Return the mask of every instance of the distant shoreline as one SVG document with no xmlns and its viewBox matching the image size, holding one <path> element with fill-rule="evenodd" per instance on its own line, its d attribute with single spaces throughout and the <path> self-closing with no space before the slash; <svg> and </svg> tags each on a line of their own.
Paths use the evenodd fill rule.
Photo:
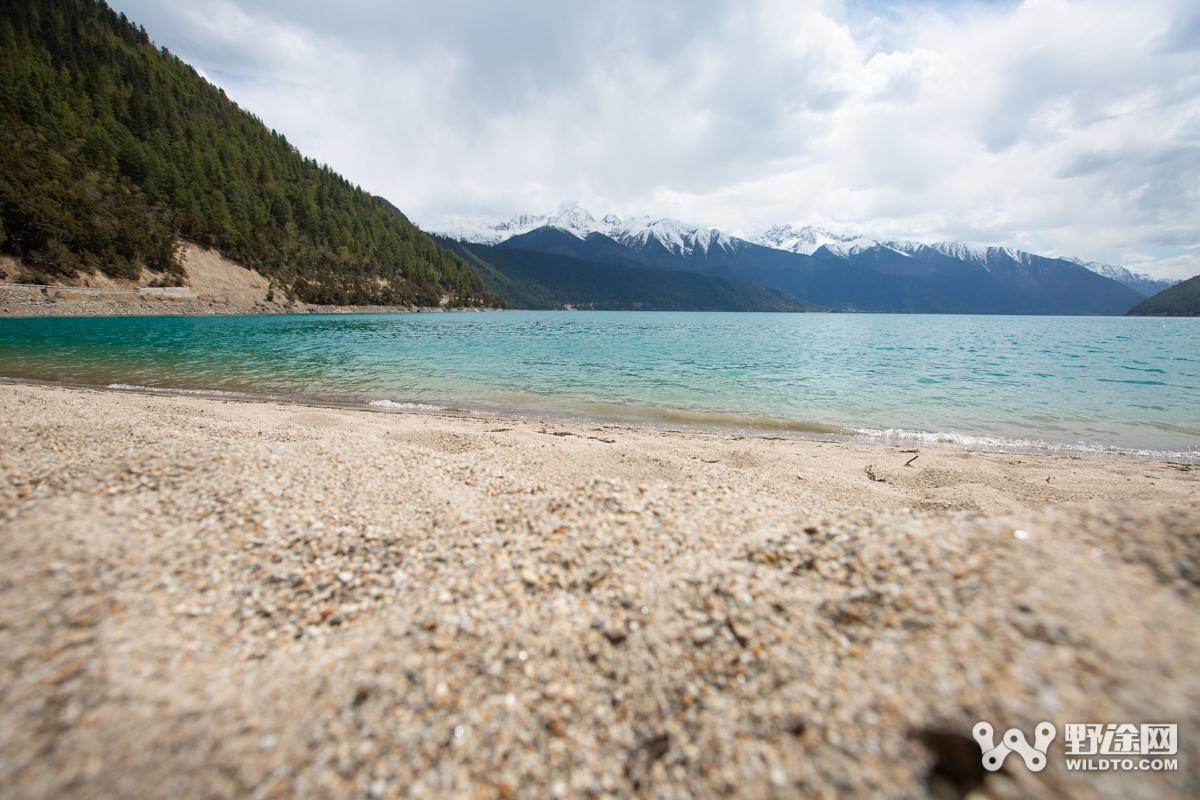
<svg viewBox="0 0 1200 800">
<path fill-rule="evenodd" d="M 163 277 L 144 268 L 137 279 L 117 279 L 99 271 L 71 279 L 81 285 L 52 285 L 47 282 L 49 276 L 34 274 L 9 256 L 0 257 L 0 318 L 59 317 L 176 316 L 223 316 L 297 314 L 413 313 L 496 310 L 473 307 L 382 305 L 356 306 L 310 304 L 290 299 L 284 289 L 267 277 L 228 258 L 215 249 L 184 241 L 179 256 L 183 286 L 160 286 Z"/>
<path fill-rule="evenodd" d="M 404 313 L 440 313 L 494 311 L 503 309 L 400 306 L 333 306 L 308 304 L 291 301 L 276 302 L 259 299 L 247 301 L 230 293 L 197 294 L 190 296 L 140 293 L 137 288 L 124 292 L 114 291 L 101 294 L 81 294 L 78 287 L 65 286 L 42 289 L 0 283 L 0 318 L 143 316 L 229 316 L 252 315 Z"/>
<path fill-rule="evenodd" d="M 418 403 L 362 402 L 303 396 L 283 396 L 211 389 L 46 381 L 0 375 L 0 386 L 32 386 L 77 391 L 140 395 L 163 398 L 188 398 L 254 404 L 272 404 L 298 408 L 326 409 L 384 414 L 414 414 L 450 420 L 496 419 L 518 424 L 581 425 L 689 436 L 736 436 L 745 439 L 839 444 L 858 447 L 911 448 L 915 453 L 921 447 L 986 455 L 1019 455 L 1040 458 L 1061 458 L 1123 461 L 1151 464 L 1200 464 L 1200 454 L 1168 454 L 1157 451 L 1127 448 L 1099 449 L 1072 448 L 1062 443 L 1046 441 L 1046 445 L 1059 445 L 1063 448 L 1023 446 L 1014 440 L 1011 444 L 978 443 L 934 438 L 940 434 L 930 433 L 922 440 L 873 436 L 858 430 L 831 425 L 809 424 L 783 420 L 763 420 L 760 426 L 723 423 L 699 417 L 738 419 L 736 415 L 696 414 L 696 421 L 672 420 L 671 415 L 684 416 L 687 412 L 667 410 L 659 419 L 595 419 L 554 411 L 524 412 L 517 410 L 483 410 Z"/>
</svg>

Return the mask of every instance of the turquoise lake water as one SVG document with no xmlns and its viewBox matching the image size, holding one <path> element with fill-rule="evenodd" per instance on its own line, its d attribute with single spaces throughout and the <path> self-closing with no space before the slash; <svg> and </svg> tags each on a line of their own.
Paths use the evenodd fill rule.
<svg viewBox="0 0 1200 800">
<path fill-rule="evenodd" d="M 1088 453 L 1119 453 L 1194 461 L 1200 458 L 1200 319 L 831 314 L 750 314 L 635 312 L 506 312 L 502 313 L 40 319 L 0 319 L 0 377 L 95 385 L 245 394 L 251 396 L 371 404 L 378 408 L 420 408 L 567 418 L 671 427 L 726 426 L 904 442 Z"/>
</svg>

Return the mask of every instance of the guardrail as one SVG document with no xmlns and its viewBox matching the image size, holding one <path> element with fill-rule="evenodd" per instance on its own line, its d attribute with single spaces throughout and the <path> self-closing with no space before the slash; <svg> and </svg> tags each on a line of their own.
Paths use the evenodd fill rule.
<svg viewBox="0 0 1200 800">
<path fill-rule="evenodd" d="M 83 287 L 56 285 L 28 284 L 20 283 L 0 283 L 0 288 L 26 288 L 62 290 L 89 293 L 107 293 L 167 295 L 183 296 L 187 297 L 198 296 L 195 291 L 187 287 L 142 287 L 125 289 L 115 288 Z"/>
</svg>

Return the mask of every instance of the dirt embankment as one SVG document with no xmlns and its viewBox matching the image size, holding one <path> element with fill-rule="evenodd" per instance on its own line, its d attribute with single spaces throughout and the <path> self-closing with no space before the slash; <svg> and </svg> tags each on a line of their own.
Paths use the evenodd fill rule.
<svg viewBox="0 0 1200 800">
<path fill-rule="evenodd" d="M 17 285 L 31 282 L 29 270 L 10 257 L 0 255 L 0 317 L 185 315 L 246 314 L 426 312 L 448 309 L 404 306 L 320 306 L 291 301 L 281 292 L 273 292 L 266 277 L 223 256 L 217 250 L 204 248 L 193 243 L 185 243 L 181 256 L 184 278 L 182 287 L 157 288 L 152 285 L 161 277 L 144 269 L 136 281 L 114 279 L 100 272 L 42 287 Z"/>
</svg>

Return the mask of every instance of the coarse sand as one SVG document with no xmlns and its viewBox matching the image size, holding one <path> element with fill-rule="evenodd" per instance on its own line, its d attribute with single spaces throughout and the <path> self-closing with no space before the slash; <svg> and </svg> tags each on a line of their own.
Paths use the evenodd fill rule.
<svg viewBox="0 0 1200 800">
<path fill-rule="evenodd" d="M 0 383 L 0 798 L 747 797 L 1195 798 L 1200 795 L 1200 468 L 1185 464 L 843 443 L 730 432 L 682 432 L 527 419 L 404 413 Z M 1079 772 L 1066 769 L 1063 726 L 1074 723 L 1177 723 L 1176 772 Z M 971 728 L 982 719 L 999 732 L 1050 721 L 1058 728 L 1043 772 L 1031 772 L 1014 752 L 999 773 L 985 775 Z"/>
</svg>

